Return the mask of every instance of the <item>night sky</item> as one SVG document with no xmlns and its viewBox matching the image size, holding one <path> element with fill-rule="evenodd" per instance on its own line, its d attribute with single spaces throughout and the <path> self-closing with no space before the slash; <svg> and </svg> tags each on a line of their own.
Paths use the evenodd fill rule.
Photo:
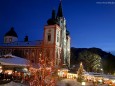
<svg viewBox="0 0 115 86">
<path fill-rule="evenodd" d="M 62 0 L 63 13 L 67 21 L 67 28 L 70 32 L 71 40 L 71 47 L 82 48 L 86 48 L 95 47 L 100 48 L 106 51 L 114 51 L 115 49 L 115 0 Z M 14 27 L 16 32 L 17 32 L 19 41 L 23 41 L 26 34 L 27 35 L 28 35 L 30 41 L 43 39 L 43 31 L 44 25 L 47 25 L 47 21 L 51 16 L 52 9 L 54 9 L 57 11 L 59 3 L 59 0 L 0 0 L 0 42 L 3 42 L 3 37 L 6 32 L 13 26 Z"/>
</svg>

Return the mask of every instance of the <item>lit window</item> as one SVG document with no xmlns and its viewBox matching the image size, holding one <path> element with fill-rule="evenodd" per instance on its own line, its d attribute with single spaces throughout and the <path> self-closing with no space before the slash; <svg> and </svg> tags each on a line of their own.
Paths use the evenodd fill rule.
<svg viewBox="0 0 115 86">
<path fill-rule="evenodd" d="M 12 42 L 12 38 L 9 38 L 9 42 Z"/>
</svg>

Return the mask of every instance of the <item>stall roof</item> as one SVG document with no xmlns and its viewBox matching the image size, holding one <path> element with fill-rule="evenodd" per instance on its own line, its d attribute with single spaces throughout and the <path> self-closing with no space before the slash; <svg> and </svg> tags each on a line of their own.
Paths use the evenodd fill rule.
<svg viewBox="0 0 115 86">
<path fill-rule="evenodd" d="M 22 66 L 29 66 L 28 62 L 29 64 L 29 60 L 19 57 L 15 56 L 11 54 L 8 54 L 0 57 L 0 61 L 1 65 L 9 65 Z"/>
</svg>

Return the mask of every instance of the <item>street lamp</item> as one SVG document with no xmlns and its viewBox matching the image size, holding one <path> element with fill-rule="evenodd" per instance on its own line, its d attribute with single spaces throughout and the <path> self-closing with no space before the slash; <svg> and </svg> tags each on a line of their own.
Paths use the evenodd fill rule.
<svg viewBox="0 0 115 86">
<path fill-rule="evenodd" d="M 101 67 L 100 71 L 101 69 L 101 73 L 103 73 L 103 69 Z"/>
<path fill-rule="evenodd" d="M 0 73 L 2 73 L 3 69 L 2 71 L 2 66 L 0 62 Z"/>
<path fill-rule="evenodd" d="M 81 83 L 82 85 L 83 86 L 87 85 L 86 84 L 84 81 Z"/>
</svg>

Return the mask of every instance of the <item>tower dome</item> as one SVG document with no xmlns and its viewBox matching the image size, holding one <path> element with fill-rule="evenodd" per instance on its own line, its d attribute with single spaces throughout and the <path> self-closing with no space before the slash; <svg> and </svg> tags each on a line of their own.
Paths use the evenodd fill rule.
<svg viewBox="0 0 115 86">
<path fill-rule="evenodd" d="M 11 27 L 11 28 L 4 36 L 4 43 L 11 43 L 17 41 L 18 41 L 18 37 L 16 32 L 15 32 L 13 27 Z"/>
<path fill-rule="evenodd" d="M 56 10 L 52 10 L 52 16 L 49 20 L 48 18 L 47 24 L 49 25 L 52 25 L 57 24 L 56 16 L 55 11 Z"/>
<path fill-rule="evenodd" d="M 11 36 L 19 38 L 18 37 L 16 32 L 15 32 L 13 27 L 11 27 L 11 29 L 4 35 L 7 36 Z"/>
</svg>

